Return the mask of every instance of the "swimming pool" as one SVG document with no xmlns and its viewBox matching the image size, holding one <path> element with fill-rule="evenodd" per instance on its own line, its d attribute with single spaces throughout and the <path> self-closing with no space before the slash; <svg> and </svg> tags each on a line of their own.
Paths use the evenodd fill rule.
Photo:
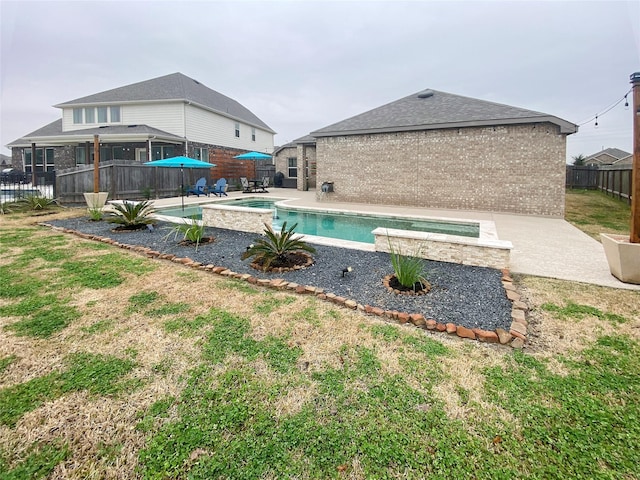
<svg viewBox="0 0 640 480">
<path fill-rule="evenodd" d="M 475 238 L 480 237 L 480 225 L 475 222 L 461 222 L 413 217 L 396 217 L 334 211 L 323 211 L 289 207 L 278 203 L 283 199 L 252 198 L 248 198 L 220 201 L 209 204 L 207 208 L 216 208 L 220 217 L 223 210 L 229 207 L 242 207 L 241 210 L 250 211 L 273 210 L 271 224 L 277 232 L 285 222 L 290 226 L 297 224 L 295 231 L 302 234 L 373 244 L 376 242 L 372 231 L 379 227 L 391 229 L 427 232 Z M 202 206 L 189 206 L 184 209 L 176 208 L 158 211 L 160 215 L 202 219 Z M 254 221 L 262 232 L 263 226 L 256 218 Z M 234 228 L 231 224 L 228 228 Z"/>
</svg>

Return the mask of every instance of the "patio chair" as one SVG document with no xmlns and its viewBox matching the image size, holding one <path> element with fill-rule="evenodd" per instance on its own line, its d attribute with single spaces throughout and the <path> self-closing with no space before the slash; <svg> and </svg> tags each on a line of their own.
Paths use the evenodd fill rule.
<svg viewBox="0 0 640 480">
<path fill-rule="evenodd" d="M 262 184 L 258 187 L 262 190 L 259 191 L 266 193 L 270 193 L 265 189 L 269 186 L 269 178 L 268 176 L 264 176 L 262 180 Z"/>
<path fill-rule="evenodd" d="M 207 187 L 207 181 L 205 177 L 201 177 L 196 183 L 195 185 L 191 186 L 187 189 L 186 196 L 189 196 L 190 194 L 194 194 L 199 197 L 199 195 L 209 195 Z"/>
<path fill-rule="evenodd" d="M 220 197 L 224 195 L 224 196 L 228 196 L 226 192 L 228 186 L 225 178 L 220 178 L 215 184 L 212 188 L 209 189 L 209 192 L 214 194 L 215 195 Z"/>
<path fill-rule="evenodd" d="M 251 192 L 251 191 L 248 179 L 245 177 L 240 177 L 240 181 L 243 189 L 243 193 L 247 193 Z"/>
</svg>

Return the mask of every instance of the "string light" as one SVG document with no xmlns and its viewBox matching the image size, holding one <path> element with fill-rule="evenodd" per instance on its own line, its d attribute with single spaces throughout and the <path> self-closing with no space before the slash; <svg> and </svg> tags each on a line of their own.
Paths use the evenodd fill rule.
<svg viewBox="0 0 640 480">
<path fill-rule="evenodd" d="M 589 119 L 578 124 L 578 126 L 582 126 L 595 120 L 595 127 L 598 128 L 598 118 L 601 117 L 610 111 L 618 105 L 624 100 L 625 102 L 625 107 L 628 108 L 628 103 L 627 96 L 632 91 L 631 89 L 623 95 L 621 98 L 600 113 L 598 113 L 593 117 L 589 118 Z"/>
</svg>

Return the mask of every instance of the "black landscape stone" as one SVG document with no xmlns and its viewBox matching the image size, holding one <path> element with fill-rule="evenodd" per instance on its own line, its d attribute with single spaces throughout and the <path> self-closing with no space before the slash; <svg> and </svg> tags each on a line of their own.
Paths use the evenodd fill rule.
<svg viewBox="0 0 640 480">
<path fill-rule="evenodd" d="M 49 221 L 53 225 L 113 239 L 124 244 L 145 246 L 160 252 L 188 258 L 201 263 L 222 266 L 239 273 L 248 273 L 255 277 L 268 279 L 279 278 L 302 285 L 314 286 L 364 305 L 410 313 L 420 313 L 441 323 L 452 323 L 470 328 L 493 330 L 500 327 L 508 330 L 511 323 L 511 302 L 507 299 L 501 281 L 502 274 L 499 270 L 443 262 L 425 261 L 426 277 L 432 287 L 429 293 L 417 296 L 399 295 L 389 291 L 383 284 L 383 278 L 393 272 L 389 254 L 381 252 L 373 252 L 319 245 L 313 245 L 317 252 L 313 254 L 315 264 L 305 269 L 280 273 L 267 273 L 256 270 L 250 266 L 250 259 L 242 260 L 240 255 L 261 235 L 257 234 L 207 227 L 204 235 L 216 238 L 214 242 L 200 245 L 196 252 L 195 246 L 180 245 L 181 236 L 176 239 L 171 230 L 172 224 L 160 223 L 152 230 L 147 229 L 138 231 L 116 233 L 111 230 L 116 226 L 105 221 L 94 222 L 84 218 Z M 353 271 L 343 274 L 343 270 L 350 266 Z"/>
</svg>

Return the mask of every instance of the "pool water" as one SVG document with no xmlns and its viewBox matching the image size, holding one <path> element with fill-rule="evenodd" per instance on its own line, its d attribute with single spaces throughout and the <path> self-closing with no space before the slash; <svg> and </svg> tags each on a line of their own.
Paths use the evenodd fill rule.
<svg viewBox="0 0 640 480">
<path fill-rule="evenodd" d="M 348 214 L 325 213 L 301 211 L 291 209 L 277 208 L 276 212 L 277 216 L 272 223 L 274 230 L 278 231 L 284 222 L 287 222 L 287 227 L 297 223 L 296 232 L 304 234 L 375 244 L 375 237 L 371 232 L 379 227 L 394 229 L 428 232 L 479 238 L 479 224 L 471 223 L 459 223 L 424 220 L 406 219 L 391 217 Z"/>
<path fill-rule="evenodd" d="M 292 208 L 276 207 L 275 203 L 282 199 L 263 199 L 247 198 L 236 200 L 228 200 L 214 203 L 229 206 L 240 206 L 248 208 L 270 209 L 274 210 L 274 217 L 272 223 L 274 230 L 279 231 L 285 221 L 288 227 L 297 224 L 295 229 L 297 233 L 373 244 L 376 240 L 371 232 L 378 227 L 403 230 L 419 231 L 479 238 L 479 224 L 473 223 L 410 219 L 370 215 L 305 211 Z M 157 211 L 161 215 L 188 218 L 202 219 L 202 207 L 193 205 L 182 208 L 175 208 Z"/>
</svg>

